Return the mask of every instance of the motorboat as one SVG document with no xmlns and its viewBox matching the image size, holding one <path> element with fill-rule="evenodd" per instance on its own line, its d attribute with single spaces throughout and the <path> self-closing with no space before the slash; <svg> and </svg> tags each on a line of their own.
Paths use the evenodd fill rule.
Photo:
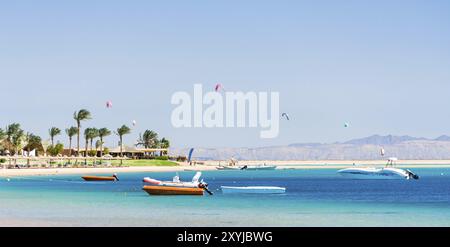
<svg viewBox="0 0 450 247">
<path fill-rule="evenodd" d="M 113 174 L 112 176 L 82 176 L 82 180 L 83 179 L 86 181 L 119 181 L 117 174 Z"/>
<path fill-rule="evenodd" d="M 241 167 L 233 166 L 220 166 L 216 168 L 219 170 L 242 170 Z"/>
<path fill-rule="evenodd" d="M 394 165 L 398 158 L 390 158 L 386 166 L 384 167 L 354 167 L 343 169 L 338 171 L 338 175 L 339 174 L 345 177 L 356 179 L 405 179 L 409 180 L 411 179 L 418 180 L 419 176 L 407 169 L 394 168 Z"/>
<path fill-rule="evenodd" d="M 224 194 L 281 194 L 286 192 L 286 188 L 281 187 L 263 186 L 255 186 L 239 187 L 221 186 L 221 189 Z"/>
<path fill-rule="evenodd" d="M 178 174 L 170 181 L 162 181 L 154 179 L 147 177 L 142 180 L 145 184 L 143 188 L 144 191 L 151 195 L 203 195 L 205 191 L 210 195 L 214 194 L 208 189 L 208 184 L 201 180 L 200 182 L 200 178 L 202 174 L 201 172 L 197 172 L 193 178 L 191 182 L 184 182 L 180 181 Z"/>
<path fill-rule="evenodd" d="M 274 170 L 278 167 L 273 165 L 269 165 L 263 164 L 265 165 L 260 165 L 246 166 L 248 165 L 241 167 L 241 170 L 247 170 L 251 171 L 260 170 Z"/>
<path fill-rule="evenodd" d="M 204 189 L 202 188 L 181 187 L 171 186 L 147 186 L 147 185 L 143 187 L 143 190 L 147 192 L 150 195 L 194 195 L 203 196 L 204 194 Z"/>
<path fill-rule="evenodd" d="M 221 170 L 245 170 L 249 171 L 268 170 L 274 170 L 278 167 L 277 166 L 267 165 L 263 164 L 265 165 L 253 165 L 235 166 L 220 166 L 216 169 Z"/>
</svg>

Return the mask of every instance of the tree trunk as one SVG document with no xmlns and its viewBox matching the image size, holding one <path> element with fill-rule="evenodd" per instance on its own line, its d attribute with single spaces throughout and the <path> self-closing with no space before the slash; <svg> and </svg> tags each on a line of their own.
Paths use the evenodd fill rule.
<svg viewBox="0 0 450 247">
<path fill-rule="evenodd" d="M 73 156 L 72 155 L 72 148 L 71 150 L 72 142 L 72 138 L 70 138 L 69 141 L 69 157 Z"/>
<path fill-rule="evenodd" d="M 121 158 L 120 163 L 121 167 L 123 164 L 123 153 L 122 146 L 123 148 L 122 136 L 120 136 L 120 154 Z"/>
<path fill-rule="evenodd" d="M 87 165 L 88 161 L 87 163 L 87 159 L 88 155 L 87 157 L 88 147 L 88 141 L 86 138 L 86 141 L 85 146 L 86 144 L 85 149 L 85 165 Z"/>
<path fill-rule="evenodd" d="M 30 148 L 28 144 L 27 151 L 27 167 L 30 167 Z"/>
<path fill-rule="evenodd" d="M 103 158 L 103 140 L 101 136 L 100 137 L 100 165 L 104 164 L 103 163 L 102 156 Z"/>
<path fill-rule="evenodd" d="M 71 147 L 72 145 L 72 139 L 73 138 L 69 137 L 69 158 L 68 163 L 70 164 L 71 163 L 70 158 L 72 155 L 72 151 Z"/>
<path fill-rule="evenodd" d="M 100 157 L 104 156 L 103 155 L 103 140 L 101 136 L 100 138 Z"/>
<path fill-rule="evenodd" d="M 77 128 L 77 156 L 79 155 L 80 149 L 80 126 L 78 123 Z"/>
</svg>

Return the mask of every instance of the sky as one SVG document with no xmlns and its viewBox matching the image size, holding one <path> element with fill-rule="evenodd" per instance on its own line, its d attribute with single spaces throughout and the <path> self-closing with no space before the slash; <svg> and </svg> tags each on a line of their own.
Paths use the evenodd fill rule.
<svg viewBox="0 0 450 247">
<path fill-rule="evenodd" d="M 54 126 L 64 129 L 75 124 L 72 116 L 74 111 L 85 108 L 91 111 L 93 119 L 83 123 L 83 127 L 106 127 L 114 131 L 123 124 L 131 126 L 134 119 L 138 123 L 125 138 L 125 143 L 132 145 L 143 131 L 150 129 L 169 139 L 173 147 L 252 147 L 281 145 L 304 142 L 336 142 L 376 134 L 410 135 L 430 138 L 450 133 L 450 26 L 450 1 L 350 1 L 186 1 L 110 1 L 87 0 L 71 1 L 17 1 L 0 1 L 0 128 L 16 121 L 26 130 L 48 139 L 48 129 Z M 292 121 L 282 121 L 279 137 L 271 139 L 260 139 L 259 128 L 197 129 L 174 128 L 170 121 L 171 113 L 175 106 L 171 104 L 171 96 L 178 91 L 193 92 L 193 85 L 199 83 L 212 90 L 218 81 L 229 91 L 280 92 L 281 111 L 289 113 Z M 118 139 L 115 135 L 106 138 L 106 145 L 116 146 Z M 104 104 L 108 100 L 113 101 L 113 108 L 107 109 Z M 61 135 L 56 139 L 67 144 L 67 136 Z M 350 127 L 344 128 L 346 122 Z"/>
</svg>

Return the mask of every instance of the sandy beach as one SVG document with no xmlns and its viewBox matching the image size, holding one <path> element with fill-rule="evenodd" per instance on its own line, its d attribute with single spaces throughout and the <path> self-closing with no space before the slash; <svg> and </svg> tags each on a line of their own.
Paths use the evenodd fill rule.
<svg viewBox="0 0 450 247">
<path fill-rule="evenodd" d="M 0 177 L 21 176 L 46 175 L 73 174 L 102 174 L 142 172 L 170 172 L 193 171 L 212 171 L 217 170 L 217 167 L 227 165 L 228 161 L 205 161 L 203 164 L 190 166 L 185 163 L 179 163 L 179 166 L 146 166 L 124 167 L 98 168 L 48 168 L 26 169 L 0 169 Z M 386 164 L 386 161 L 382 160 L 371 160 L 359 161 L 341 160 L 290 161 L 280 161 L 260 160 L 258 161 L 242 161 L 238 162 L 237 166 L 248 165 L 260 165 L 264 164 L 271 165 L 277 165 L 279 169 L 340 169 L 351 166 L 354 164 L 361 166 L 382 166 Z M 397 167 L 420 168 L 450 168 L 450 160 L 399 160 L 397 163 Z"/>
</svg>

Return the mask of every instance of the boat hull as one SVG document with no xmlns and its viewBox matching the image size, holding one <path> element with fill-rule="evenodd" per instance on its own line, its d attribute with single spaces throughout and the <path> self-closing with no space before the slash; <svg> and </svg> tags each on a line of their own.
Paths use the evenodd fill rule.
<svg viewBox="0 0 450 247">
<path fill-rule="evenodd" d="M 245 170 L 253 171 L 268 170 L 274 170 L 278 167 L 274 166 L 248 166 Z"/>
<path fill-rule="evenodd" d="M 145 191 L 150 195 L 190 195 L 203 196 L 205 191 L 201 188 L 180 187 L 164 186 L 144 186 L 143 189 Z"/>
<path fill-rule="evenodd" d="M 116 181 L 116 178 L 114 177 L 108 177 L 92 176 L 83 176 L 82 179 L 84 179 L 86 181 Z"/>
<path fill-rule="evenodd" d="M 282 194 L 286 192 L 286 189 L 281 187 L 268 187 L 264 186 L 258 187 L 238 187 L 222 186 L 221 189 L 224 194 Z"/>
<path fill-rule="evenodd" d="M 406 179 L 410 179 L 410 175 L 405 170 L 394 168 L 346 168 L 337 172 L 342 176 L 348 178 L 361 180 L 359 179 L 382 180 L 391 180 Z"/>
</svg>

